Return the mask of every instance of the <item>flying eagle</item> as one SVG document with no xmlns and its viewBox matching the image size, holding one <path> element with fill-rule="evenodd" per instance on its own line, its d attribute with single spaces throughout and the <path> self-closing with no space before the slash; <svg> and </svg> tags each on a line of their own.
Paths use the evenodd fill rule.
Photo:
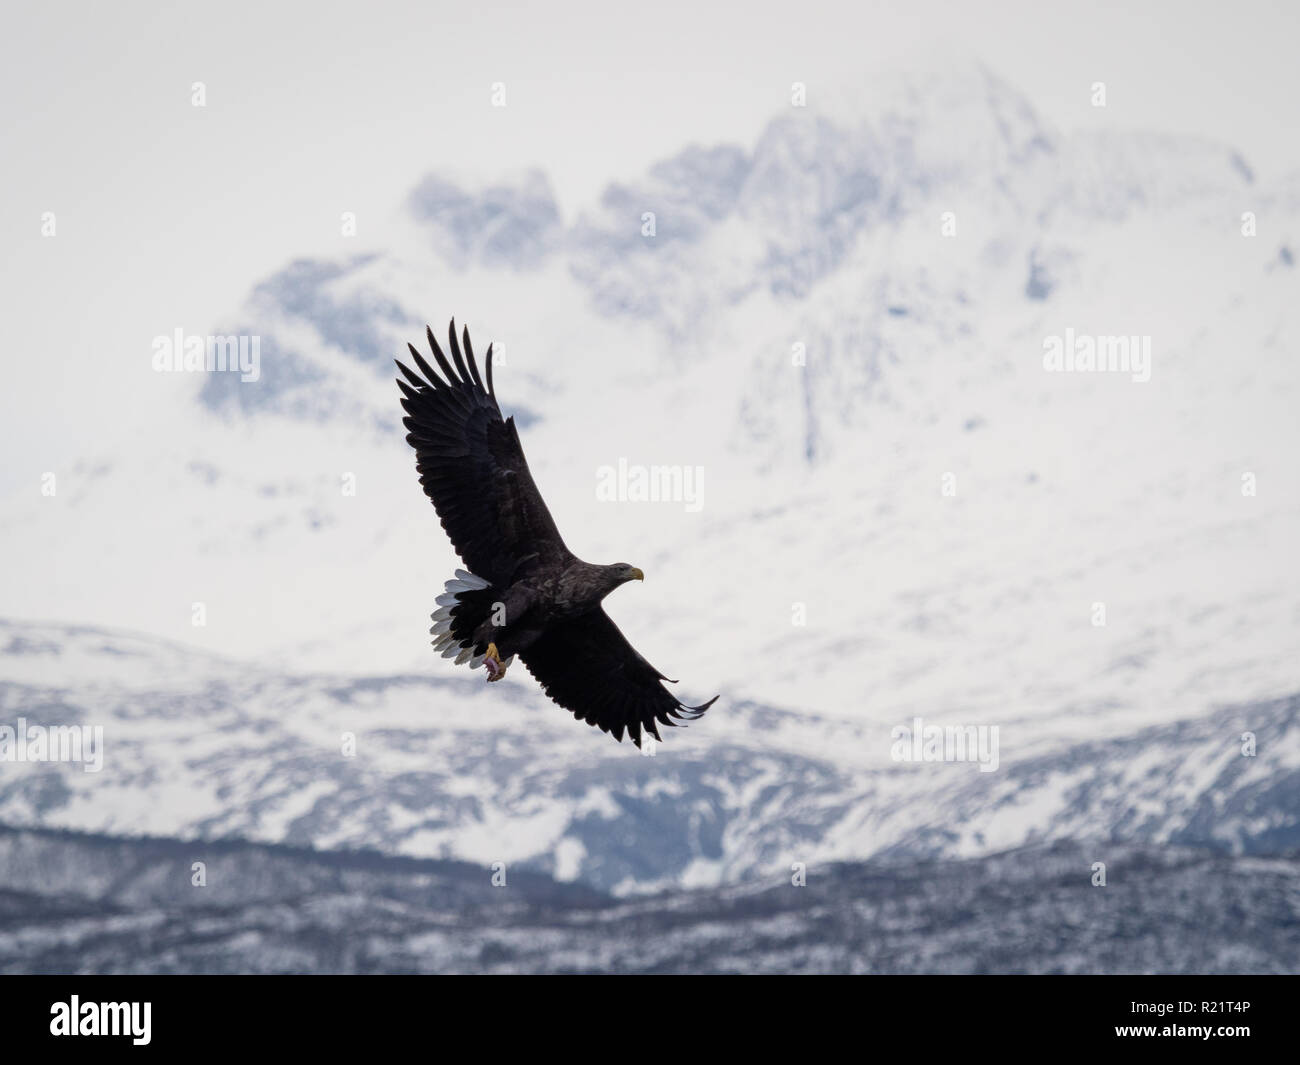
<svg viewBox="0 0 1300 1065">
<path fill-rule="evenodd" d="M 486 352 L 486 388 L 481 378 L 466 328 L 459 343 L 453 318 L 449 330 L 450 362 L 426 326 L 427 339 L 441 375 L 408 343 L 418 374 L 397 360 L 408 441 L 416 451 L 419 479 L 454 547 L 467 567 L 446 583 L 432 617 L 433 646 L 445 658 L 487 669 L 489 683 L 500 680 L 516 654 L 554 702 L 621 741 L 625 732 L 639 748 L 644 732 L 660 739 L 657 723 L 671 726 L 700 717 L 717 698 L 695 707 L 683 705 L 660 682 L 669 680 L 636 651 L 600 605 L 618 585 L 645 578 L 640 569 L 624 563 L 597 566 L 579 559 L 567 548 L 530 473 L 513 419 L 503 419 L 493 388 L 491 345 Z"/>
</svg>

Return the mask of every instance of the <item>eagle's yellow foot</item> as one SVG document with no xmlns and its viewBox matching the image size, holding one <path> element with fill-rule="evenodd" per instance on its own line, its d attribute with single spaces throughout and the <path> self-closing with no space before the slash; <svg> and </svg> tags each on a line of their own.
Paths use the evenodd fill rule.
<svg viewBox="0 0 1300 1065">
<path fill-rule="evenodd" d="M 488 671 L 488 683 L 498 681 L 504 677 L 507 666 L 502 663 L 500 653 L 495 643 L 493 642 L 488 645 L 485 655 L 484 664 Z"/>
</svg>

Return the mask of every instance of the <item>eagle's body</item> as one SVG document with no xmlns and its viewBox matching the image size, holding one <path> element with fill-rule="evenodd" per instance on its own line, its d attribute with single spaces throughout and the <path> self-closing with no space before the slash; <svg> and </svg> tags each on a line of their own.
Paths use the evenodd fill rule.
<svg viewBox="0 0 1300 1065">
<path fill-rule="evenodd" d="M 486 387 L 480 376 L 466 329 L 463 354 L 453 323 L 449 332 L 450 363 L 428 330 L 428 340 L 441 375 L 409 344 L 419 375 L 398 362 L 409 443 L 416 449 L 419 478 L 454 546 L 468 568 L 449 581 L 433 615 L 434 647 L 446 657 L 487 667 L 490 680 L 499 680 L 516 654 L 555 702 L 621 741 L 625 731 L 639 747 L 643 731 L 660 738 L 656 724 L 699 717 L 714 700 L 697 707 L 684 706 L 661 685 L 666 678 L 635 651 L 602 608 L 601 601 L 619 585 L 644 576 L 628 564 L 594 565 L 577 558 L 565 545 L 529 471 L 512 417 L 503 419 L 493 391 L 491 346 L 486 357 Z"/>
</svg>

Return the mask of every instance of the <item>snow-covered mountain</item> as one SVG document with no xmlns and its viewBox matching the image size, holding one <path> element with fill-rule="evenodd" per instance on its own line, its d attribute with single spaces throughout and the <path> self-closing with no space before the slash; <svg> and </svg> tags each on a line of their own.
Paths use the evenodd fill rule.
<svg viewBox="0 0 1300 1065">
<path fill-rule="evenodd" d="M 1115 845 L 1105 853 L 1111 870 L 1105 887 L 1092 883 L 1093 847 L 1054 845 L 961 862 L 847 864 L 817 869 L 797 888 L 788 877 L 625 900 L 611 900 L 586 887 L 513 870 L 495 884 L 483 869 L 463 864 L 234 842 L 204 846 L 157 838 L 137 840 L 0 828 L 0 973 L 490 972 L 803 973 L 1293 973 L 1300 955 L 1300 928 L 1294 918 L 1300 890 L 1300 859 L 1232 858 L 1189 849 Z M 194 885 L 194 862 L 205 863 L 205 883 Z"/>
<path fill-rule="evenodd" d="M 88 773 L 82 764 L 10 763 L 0 773 L 0 823 L 205 840 L 234 838 L 516 866 L 619 893 L 769 878 L 799 862 L 812 866 L 875 857 L 966 857 L 1055 840 L 1184 845 L 1240 854 L 1274 853 L 1300 849 L 1300 697 L 1225 708 L 1205 716 L 1036 753 L 1031 723 L 1002 728 L 997 772 L 981 772 L 979 765 L 891 761 L 894 739 L 888 727 L 738 702 L 716 726 L 681 729 L 649 757 L 595 738 L 525 684 L 502 708 L 477 681 L 410 675 L 289 674 L 244 667 L 145 639 L 96 630 L 1 623 L 0 694 L 0 722 L 23 718 L 26 726 L 90 725 L 103 728 L 102 769 Z"/>
<path fill-rule="evenodd" d="M 1264 851 L 1296 845 L 1300 615 L 1300 425 L 1295 416 L 1300 179 L 1265 182 L 1232 147 L 1172 135 L 1075 134 L 1050 128 L 1015 89 L 977 66 L 852 90 L 775 117 L 754 144 L 695 145 L 611 188 L 581 216 L 565 220 L 542 170 L 469 188 L 438 172 L 413 184 L 401 241 L 291 262 L 189 332 L 260 336 L 261 378 L 141 372 L 140 405 L 110 448 L 59 474 L 57 494 L 9 499 L 4 510 L 4 717 L 105 726 L 105 770 L 0 763 L 0 821 L 102 831 L 217 836 L 515 863 L 619 892 L 754 876 L 796 860 L 854 860 L 882 854 L 970 855 L 1046 839 L 1096 837 Z M 571 547 L 584 558 L 640 564 L 649 581 L 610 598 L 610 614 L 689 699 L 724 696 L 706 717 L 645 759 L 571 720 L 517 674 L 491 690 L 429 654 L 426 617 L 456 561 L 418 484 L 401 431 L 390 358 L 453 315 L 498 351 L 497 395 L 518 418 L 532 468 Z M 937 725 L 999 727 L 1001 766 L 895 764 L 889 735 L 918 716 Z M 1045 345 L 1064 336 L 1149 338 L 1150 375 L 1047 372 Z M 698 502 L 602 501 L 597 471 L 620 463 L 702 469 Z M 355 758 L 339 753 L 346 732 L 359 737 Z M 1259 738 L 1255 757 L 1240 754 L 1245 731 Z"/>
</svg>

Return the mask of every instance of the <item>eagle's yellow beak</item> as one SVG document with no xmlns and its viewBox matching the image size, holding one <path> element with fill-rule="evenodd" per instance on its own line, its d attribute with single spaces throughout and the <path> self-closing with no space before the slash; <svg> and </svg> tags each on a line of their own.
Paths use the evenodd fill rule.
<svg viewBox="0 0 1300 1065">
<path fill-rule="evenodd" d="M 632 567 L 631 574 L 633 579 L 644 581 L 644 573 L 640 568 Z"/>
</svg>

